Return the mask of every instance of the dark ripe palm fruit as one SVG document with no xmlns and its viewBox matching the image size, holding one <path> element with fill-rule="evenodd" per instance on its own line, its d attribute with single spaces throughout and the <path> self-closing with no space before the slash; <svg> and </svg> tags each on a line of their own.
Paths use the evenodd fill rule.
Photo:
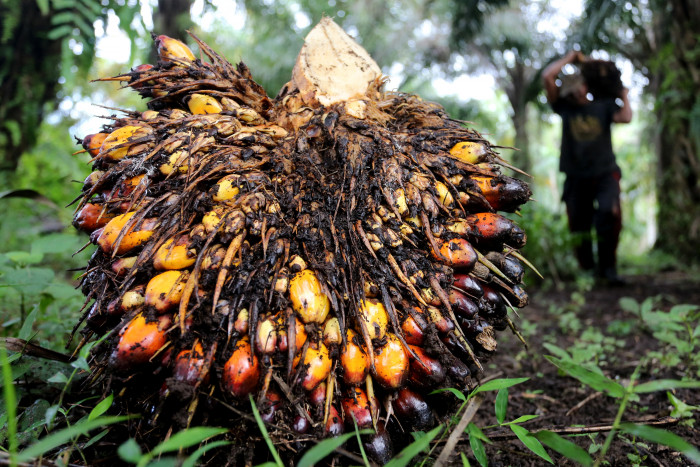
<svg viewBox="0 0 700 467">
<path fill-rule="evenodd" d="M 499 211 L 517 211 L 530 197 L 528 185 L 500 173 L 508 165 L 479 133 L 450 118 L 441 107 L 411 95 L 384 91 L 381 69 L 364 50 L 327 17 L 308 34 L 290 80 L 275 99 L 269 98 L 244 63 L 233 66 L 195 37 L 196 55 L 183 42 L 157 35 L 158 63 L 136 67 L 114 78 L 147 99 L 148 110 L 115 115 L 81 143 L 92 156 L 92 172 L 82 187 L 73 223 L 97 246 L 80 281 L 87 297 L 82 342 L 100 341 L 91 350 L 92 382 L 118 395 L 123 410 L 149 413 L 133 424 L 132 436 L 156 440 L 173 428 L 203 423 L 232 428 L 228 436 L 242 438 L 250 429 L 251 398 L 266 423 L 274 423 L 273 440 L 295 463 L 297 440 L 334 436 L 348 429 L 377 427 L 377 434 L 362 439 L 378 463 L 391 456 L 391 433 L 380 423 L 391 415 L 391 401 L 425 431 L 435 424 L 433 401 L 416 396 L 447 387 L 474 388 L 484 359 L 496 349 L 496 330 L 514 326 L 505 306 L 525 307 L 527 295 L 521 283 L 525 232 Z M 154 410 L 158 393 L 168 400 Z"/>
<path fill-rule="evenodd" d="M 413 430 L 423 430 L 434 425 L 435 419 L 433 412 L 425 399 L 419 394 L 406 387 L 398 391 L 395 398 L 392 403 L 394 411 L 404 426 L 408 426 Z"/>
</svg>

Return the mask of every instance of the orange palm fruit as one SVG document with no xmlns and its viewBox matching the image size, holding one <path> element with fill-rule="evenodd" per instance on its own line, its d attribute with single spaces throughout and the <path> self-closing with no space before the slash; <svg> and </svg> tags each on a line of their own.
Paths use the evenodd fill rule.
<svg viewBox="0 0 700 467">
<path fill-rule="evenodd" d="M 296 351 L 300 351 L 303 347 L 307 340 L 308 334 L 304 325 L 296 316 L 294 322 L 294 330 Z"/>
<path fill-rule="evenodd" d="M 404 338 L 408 344 L 421 345 L 425 336 L 423 330 L 427 324 L 427 322 L 423 316 L 423 311 L 419 308 L 416 307 L 416 314 L 420 315 L 423 319 L 418 318 L 418 320 L 409 314 L 403 321 L 401 324 L 401 328 Z"/>
<path fill-rule="evenodd" d="M 73 226 L 80 230 L 89 233 L 106 225 L 109 221 L 115 217 L 115 214 L 107 212 L 102 204 L 92 203 L 87 203 L 75 216 L 73 220 Z"/>
<path fill-rule="evenodd" d="M 381 385 L 390 389 L 396 389 L 402 386 L 408 376 L 409 364 L 409 359 L 407 353 L 402 344 L 397 336 L 391 333 L 387 333 L 386 338 L 386 344 L 380 348 L 374 359 L 374 379 Z"/>
<path fill-rule="evenodd" d="M 98 133 L 94 134 L 90 134 L 84 137 L 82 141 L 82 145 L 85 150 L 93 157 L 95 157 L 99 154 L 101 146 L 108 135 L 107 133 Z"/>
<path fill-rule="evenodd" d="M 496 177 L 488 177 L 472 175 L 470 178 L 476 185 L 490 205 L 494 210 L 511 212 L 517 209 L 521 205 L 528 201 L 531 195 L 531 191 L 526 183 L 520 180 L 514 178 L 501 175 Z"/>
<path fill-rule="evenodd" d="M 148 362 L 156 353 L 161 348 L 166 344 L 167 340 L 166 329 L 171 326 L 172 321 L 171 317 L 166 315 L 158 317 L 158 319 L 153 321 L 147 321 L 143 313 L 139 313 L 121 330 L 117 346 L 111 359 L 116 368 L 121 369 L 125 369 L 133 365 L 138 365 Z"/>
<path fill-rule="evenodd" d="M 345 422 L 347 426 L 353 426 L 353 420 L 357 422 L 358 427 L 363 428 L 372 425 L 372 417 L 369 402 L 365 391 L 358 387 L 354 387 L 349 390 L 349 394 L 341 399 L 342 408 L 345 415 Z"/>
<path fill-rule="evenodd" d="M 181 236 L 175 242 L 172 238 L 163 243 L 156 252 L 153 258 L 153 265 L 156 270 L 177 270 L 187 268 L 195 263 L 196 259 L 196 250 L 189 247 L 189 236 Z"/>
<path fill-rule="evenodd" d="M 438 360 L 427 355 L 425 351 L 422 347 L 418 346 L 409 345 L 415 356 L 409 352 L 410 366 L 410 373 L 409 380 L 415 387 L 427 389 L 438 386 L 445 378 L 446 374 L 442 365 Z"/>
<path fill-rule="evenodd" d="M 190 49 L 183 42 L 165 35 L 160 35 L 156 37 L 155 42 L 160 59 L 164 61 L 171 61 L 176 63 L 181 62 L 193 62 L 196 58 Z"/>
<path fill-rule="evenodd" d="M 105 138 L 100 149 L 99 155 L 104 158 L 114 161 L 118 161 L 133 153 L 130 149 L 135 148 L 135 140 L 143 138 L 153 134 L 153 129 L 149 126 L 144 124 L 142 125 L 127 125 L 116 129 Z"/>
<path fill-rule="evenodd" d="M 209 377 L 208 370 L 203 373 L 205 356 L 202 346 L 198 341 L 191 349 L 181 351 L 177 356 L 175 360 L 175 365 L 173 371 L 173 376 L 176 380 L 190 385 L 194 385 L 199 381 L 206 383 Z"/>
<path fill-rule="evenodd" d="M 470 238 L 474 239 L 475 244 L 482 245 L 498 245 L 505 243 L 514 248 L 521 248 L 525 246 L 526 240 L 526 234 L 519 226 L 509 219 L 499 214 L 487 212 L 467 216 L 466 220 L 471 226 L 471 234 Z"/>
<path fill-rule="evenodd" d="M 365 350 L 357 333 L 349 328 L 346 333 L 346 346 L 341 353 L 340 358 L 343 371 L 343 378 L 346 383 L 350 385 L 358 385 L 364 382 L 369 371 L 370 364 L 370 360 L 369 356 Z"/>
<path fill-rule="evenodd" d="M 487 154 L 486 148 L 483 143 L 467 141 L 456 143 L 449 151 L 452 157 L 469 164 L 476 164 L 481 162 L 486 158 Z"/>
<path fill-rule="evenodd" d="M 289 295 L 294 310 L 305 324 L 312 323 L 316 323 L 320 324 L 324 322 L 330 309 L 330 302 L 328 298 L 322 290 L 320 282 L 315 272 L 309 269 L 306 269 L 294 275 L 290 281 L 289 288 Z"/>
<path fill-rule="evenodd" d="M 188 270 L 183 272 L 175 270 L 164 272 L 153 277 L 147 284 L 145 298 L 145 305 L 154 307 L 159 313 L 163 313 L 175 307 L 179 306 L 181 300 L 185 285 L 189 276 Z"/>
<path fill-rule="evenodd" d="M 462 238 L 457 237 L 446 241 L 438 238 L 435 239 L 439 247 L 439 255 L 433 250 L 433 256 L 439 261 L 444 261 L 447 266 L 467 270 L 472 268 L 478 259 L 476 252 L 468 241 Z"/>
<path fill-rule="evenodd" d="M 197 93 L 192 93 L 186 99 L 186 103 L 190 111 L 193 115 L 216 114 L 220 113 L 223 109 L 217 99 L 209 95 Z"/>
<path fill-rule="evenodd" d="M 138 222 L 131 226 L 127 232 L 123 235 L 118 245 L 117 242 L 120 235 L 130 219 L 134 216 L 135 212 L 131 212 L 117 216 L 108 222 L 97 239 L 97 242 L 103 252 L 108 253 L 116 252 L 118 254 L 123 254 L 143 244 L 151 238 L 158 223 L 158 218 L 148 218 Z"/>
<path fill-rule="evenodd" d="M 223 375 L 223 385 L 234 397 L 243 398 L 252 392 L 257 386 L 260 375 L 260 367 L 259 362 L 252 350 L 248 337 L 244 335 L 237 343 L 234 352 L 224 366 Z"/>
<path fill-rule="evenodd" d="M 358 325 L 366 328 L 371 339 L 381 339 L 386 335 L 389 320 L 387 312 L 384 306 L 380 301 L 373 299 L 364 299 L 360 304 L 358 316 Z"/>
<path fill-rule="evenodd" d="M 330 373 L 332 365 L 332 361 L 330 358 L 328 349 L 323 343 L 319 343 L 316 348 L 309 346 L 304 356 L 303 365 L 306 369 L 301 384 L 306 391 L 311 391 L 323 381 L 327 378 Z M 297 365 L 300 360 L 300 355 L 295 358 Z"/>
</svg>

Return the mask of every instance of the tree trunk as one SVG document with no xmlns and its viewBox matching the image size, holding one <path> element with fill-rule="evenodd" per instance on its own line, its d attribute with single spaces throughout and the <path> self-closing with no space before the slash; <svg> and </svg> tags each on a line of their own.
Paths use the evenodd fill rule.
<svg viewBox="0 0 700 467">
<path fill-rule="evenodd" d="M 51 22 L 51 14 L 42 15 L 35 1 L 22 1 L 12 6 L 0 4 L 0 37 L 10 37 L 7 41 L 3 41 L 0 56 L 0 170 L 15 171 L 21 154 L 34 144 L 48 103 L 54 103 L 60 70 L 62 39 L 48 39 L 49 32 L 55 27 Z M 16 20 L 16 24 L 6 20 L 11 14 Z"/>
<path fill-rule="evenodd" d="M 659 212 L 659 236 L 656 247 L 662 250 L 677 254 L 682 258 L 698 260 L 700 248 L 700 100 L 696 95 L 696 90 L 700 88 L 700 65 L 696 58 L 700 52 L 700 42 L 695 34 L 700 28 L 700 11 L 690 5 L 691 1 L 675 0 L 668 11 L 668 28 L 670 39 L 667 47 L 662 50 L 663 68 L 659 70 L 659 86 L 657 95 L 657 113 L 659 124 L 659 145 L 657 149 L 659 165 L 658 190 Z"/>
<path fill-rule="evenodd" d="M 528 105 L 526 94 L 528 82 L 527 77 L 528 71 L 524 64 L 518 62 L 512 69 L 508 70 L 510 81 L 505 87 L 510 104 L 513 112 L 512 119 L 515 131 L 515 148 L 517 149 L 510 158 L 513 165 L 528 173 L 531 171 L 531 163 L 529 149 L 529 138 L 527 128 L 527 109 Z"/>
</svg>

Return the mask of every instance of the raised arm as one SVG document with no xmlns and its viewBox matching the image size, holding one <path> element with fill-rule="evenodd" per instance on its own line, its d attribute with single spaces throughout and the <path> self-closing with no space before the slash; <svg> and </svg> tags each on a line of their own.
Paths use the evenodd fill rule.
<svg viewBox="0 0 700 467">
<path fill-rule="evenodd" d="M 632 110 L 628 98 L 628 88 L 623 88 L 620 94 L 620 98 L 623 102 L 623 106 L 613 115 L 613 121 L 616 123 L 630 123 L 632 116 Z"/>
<path fill-rule="evenodd" d="M 559 97 L 559 89 L 556 85 L 556 78 L 559 73 L 566 64 L 572 64 L 577 63 L 583 60 L 583 56 L 581 52 L 572 50 L 563 57 L 553 62 L 545 68 L 542 74 L 542 78 L 546 93 L 547 100 L 551 104 L 555 102 Z"/>
</svg>

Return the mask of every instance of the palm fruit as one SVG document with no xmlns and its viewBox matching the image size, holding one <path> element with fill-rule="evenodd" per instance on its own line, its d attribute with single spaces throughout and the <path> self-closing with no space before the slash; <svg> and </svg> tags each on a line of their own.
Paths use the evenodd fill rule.
<svg viewBox="0 0 700 467">
<path fill-rule="evenodd" d="M 441 107 L 411 95 L 384 91 L 381 70 L 361 47 L 326 17 L 308 36 L 289 82 L 275 99 L 268 98 L 242 62 L 235 68 L 192 35 L 203 57 L 201 61 L 181 42 L 158 35 L 159 63 L 141 66 L 109 80 L 121 81 L 147 99 L 149 110 L 116 117 L 82 142 L 93 155 L 93 172 L 84 183 L 74 222 L 98 246 L 82 277 L 82 289 L 92 304 L 84 315 L 83 342 L 99 341 L 92 349 L 93 380 L 119 395 L 117 404 L 148 414 L 131 423 L 133 437 L 146 432 L 152 441 L 177 424 L 203 423 L 232 427 L 231 437 L 244 436 L 251 397 L 266 420 L 290 429 L 273 430 L 281 450 L 303 432 L 305 438 L 334 436 L 347 429 L 373 427 L 378 431 L 362 441 L 378 462 L 391 457 L 392 436 L 402 429 L 385 419 L 394 411 L 408 428 L 427 430 L 448 413 L 427 394 L 441 388 L 473 389 L 484 359 L 496 349 L 496 330 L 514 326 L 507 309 L 528 303 L 522 284 L 522 264 L 529 265 L 518 251 L 527 240 L 522 228 L 496 211 L 515 211 L 531 197 L 526 183 L 499 173 L 503 161 L 479 133 L 448 117 Z"/>
</svg>

